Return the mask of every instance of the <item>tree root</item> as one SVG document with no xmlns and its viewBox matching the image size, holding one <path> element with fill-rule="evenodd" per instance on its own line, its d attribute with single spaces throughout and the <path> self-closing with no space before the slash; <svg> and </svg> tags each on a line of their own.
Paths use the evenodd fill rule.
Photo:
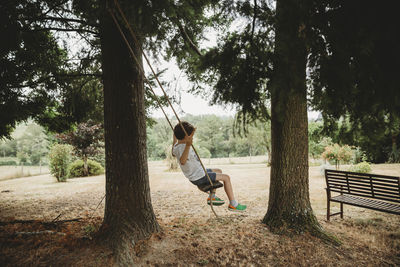
<svg viewBox="0 0 400 267">
<path fill-rule="evenodd" d="M 261 222 L 265 224 L 269 227 L 270 231 L 276 234 L 286 235 L 290 236 L 294 234 L 298 235 L 306 233 L 310 233 L 311 235 L 316 237 L 322 240 L 323 242 L 337 246 L 341 245 L 341 241 L 336 237 L 332 234 L 325 231 L 319 223 L 316 218 L 313 214 L 292 216 L 272 216 L 268 213 Z"/>
</svg>

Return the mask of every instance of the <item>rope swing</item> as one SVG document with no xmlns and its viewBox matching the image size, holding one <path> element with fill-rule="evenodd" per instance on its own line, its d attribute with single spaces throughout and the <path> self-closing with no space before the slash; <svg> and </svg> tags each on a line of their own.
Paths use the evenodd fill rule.
<svg viewBox="0 0 400 267">
<path fill-rule="evenodd" d="M 188 135 L 185 129 L 182 124 L 180 119 L 171 103 L 169 98 L 164 89 L 148 58 L 142 49 L 138 40 L 133 30 L 119 4 L 118 0 L 114 0 L 114 4 L 119 14 L 123 20 L 133 39 L 134 43 L 139 50 L 141 54 L 145 59 L 147 64 L 151 70 L 169 105 L 186 136 Z M 122 32 L 121 26 L 114 14 L 114 9 L 107 8 L 115 24 L 127 46 L 129 51 L 131 55 L 135 61 L 138 68 L 142 74 L 146 83 L 147 83 L 152 94 L 158 105 L 162 111 L 170 126 L 173 131 L 173 127 L 171 122 L 165 112 L 158 97 L 155 93 L 150 82 L 147 78 L 144 70 L 133 50 L 123 31 Z M 211 186 L 209 188 L 210 206 L 213 213 L 218 219 L 218 216 L 214 210 L 212 200 L 212 189 L 219 187 L 221 185 L 214 184 L 210 178 L 204 165 L 198 153 L 192 143 L 192 148 L 198 158 Z"/>
</svg>

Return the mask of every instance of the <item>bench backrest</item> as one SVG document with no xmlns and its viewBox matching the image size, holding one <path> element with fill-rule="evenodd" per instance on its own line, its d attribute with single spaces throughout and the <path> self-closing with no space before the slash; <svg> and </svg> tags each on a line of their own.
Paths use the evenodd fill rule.
<svg viewBox="0 0 400 267">
<path fill-rule="evenodd" d="M 326 183 L 328 188 L 331 192 L 335 192 L 352 195 L 378 199 L 398 203 L 400 203 L 400 177 L 372 174 L 359 173 L 335 170 L 330 170 L 326 169 L 325 172 Z"/>
</svg>

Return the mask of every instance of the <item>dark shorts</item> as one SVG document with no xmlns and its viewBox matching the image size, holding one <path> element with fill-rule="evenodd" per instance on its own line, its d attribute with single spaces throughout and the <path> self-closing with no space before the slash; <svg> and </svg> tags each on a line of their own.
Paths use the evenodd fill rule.
<svg viewBox="0 0 400 267">
<path fill-rule="evenodd" d="M 199 185 L 210 184 L 210 183 L 206 174 L 205 176 L 195 181 L 190 181 L 195 185 Z M 206 169 L 207 172 L 210 178 L 213 183 L 216 182 L 216 173 L 211 171 L 213 170 L 211 169 Z"/>
</svg>

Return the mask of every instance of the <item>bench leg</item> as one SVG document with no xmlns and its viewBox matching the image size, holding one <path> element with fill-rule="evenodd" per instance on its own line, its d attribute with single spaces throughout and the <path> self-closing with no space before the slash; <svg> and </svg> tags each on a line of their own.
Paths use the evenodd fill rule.
<svg viewBox="0 0 400 267">
<path fill-rule="evenodd" d="M 343 203 L 340 203 L 340 216 L 342 220 L 343 218 Z"/>
<path fill-rule="evenodd" d="M 328 198 L 327 203 L 327 221 L 331 220 L 330 219 L 330 202 Z"/>
</svg>

